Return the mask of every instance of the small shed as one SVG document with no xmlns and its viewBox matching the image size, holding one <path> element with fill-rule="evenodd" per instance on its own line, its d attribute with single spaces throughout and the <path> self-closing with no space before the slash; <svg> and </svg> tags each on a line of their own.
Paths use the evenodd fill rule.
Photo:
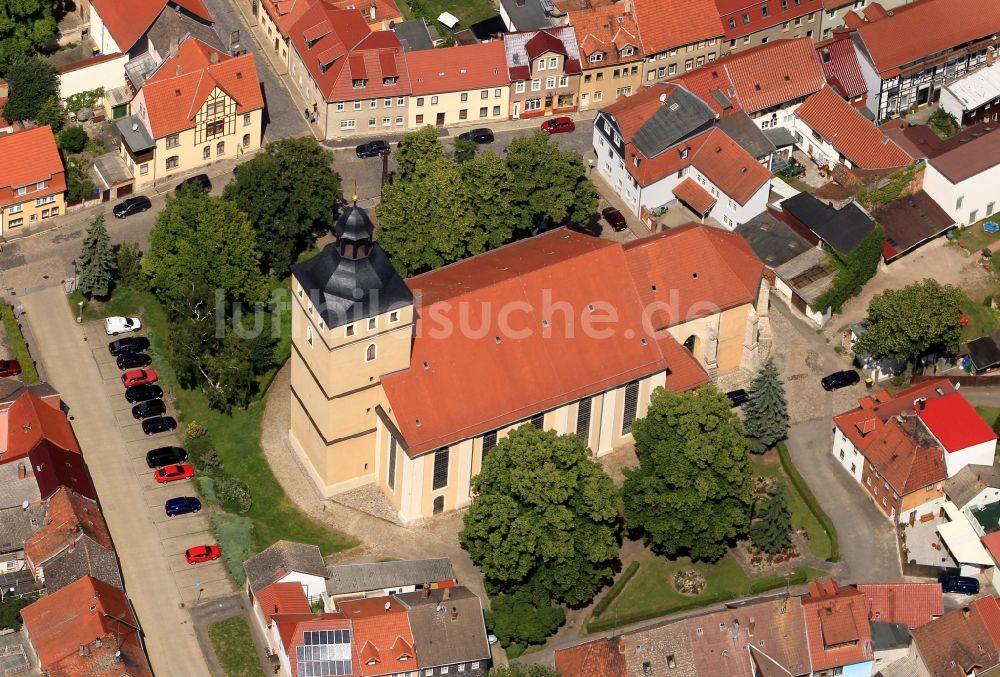
<svg viewBox="0 0 1000 677">
<path fill-rule="evenodd" d="M 981 372 L 994 367 L 1000 364 L 1000 348 L 991 336 L 982 336 L 967 343 L 968 352 L 975 372 Z"/>
<path fill-rule="evenodd" d="M 437 21 L 453 31 L 460 21 L 457 17 L 446 11 L 438 15 Z"/>
</svg>

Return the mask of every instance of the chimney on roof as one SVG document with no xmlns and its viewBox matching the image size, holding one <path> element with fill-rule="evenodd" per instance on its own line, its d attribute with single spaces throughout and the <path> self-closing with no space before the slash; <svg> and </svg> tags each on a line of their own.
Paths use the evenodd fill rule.
<svg viewBox="0 0 1000 677">
<path fill-rule="evenodd" d="M 99 638 L 101 637 L 95 638 L 95 648 L 100 648 L 103 646 L 103 642 L 101 638 Z"/>
<path fill-rule="evenodd" d="M 458 618 L 458 608 L 453 606 L 451 610 L 451 620 L 455 622 Z"/>
<path fill-rule="evenodd" d="M 373 20 L 376 16 L 376 11 L 377 7 L 375 2 L 372 2 L 370 8 L 370 15 Z"/>
<path fill-rule="evenodd" d="M 914 410 L 919 412 L 924 410 L 927 401 L 925 397 L 921 397 L 914 400 Z"/>
<path fill-rule="evenodd" d="M 19 480 L 22 480 L 26 478 L 26 467 L 23 463 L 19 463 L 18 468 L 17 475 Z"/>
<path fill-rule="evenodd" d="M 384 610 L 387 612 L 391 610 L 392 606 L 391 601 L 387 601 L 384 606 Z"/>
<path fill-rule="evenodd" d="M 183 71 L 183 66 L 179 63 L 175 65 L 175 75 L 178 76 L 182 75 Z"/>
<path fill-rule="evenodd" d="M 970 617 L 970 607 L 965 605 L 962 609 L 962 613 L 964 618 L 967 619 Z"/>
<path fill-rule="evenodd" d="M 215 64 L 219 63 L 219 53 L 215 51 L 213 51 L 210 56 L 210 62 L 211 64 Z"/>
<path fill-rule="evenodd" d="M 89 649 L 86 644 L 80 644 L 79 647 L 79 655 L 85 657 L 89 655 Z"/>
</svg>

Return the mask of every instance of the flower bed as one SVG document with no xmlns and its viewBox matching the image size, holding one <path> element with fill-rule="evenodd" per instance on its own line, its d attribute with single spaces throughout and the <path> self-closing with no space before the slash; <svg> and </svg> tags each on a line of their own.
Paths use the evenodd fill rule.
<svg viewBox="0 0 1000 677">
<path fill-rule="evenodd" d="M 701 573 L 695 570 L 680 569 L 674 573 L 672 578 L 675 590 L 681 594 L 691 596 L 696 596 L 700 594 L 704 591 L 706 584 L 706 579 Z"/>
</svg>

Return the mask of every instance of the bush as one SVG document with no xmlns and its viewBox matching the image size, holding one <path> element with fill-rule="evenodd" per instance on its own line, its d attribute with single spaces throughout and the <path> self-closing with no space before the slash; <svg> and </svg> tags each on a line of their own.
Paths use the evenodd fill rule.
<svg viewBox="0 0 1000 677">
<path fill-rule="evenodd" d="M 207 429 L 200 425 L 196 420 L 192 420 L 187 424 L 185 433 L 187 439 L 192 440 L 202 437 L 208 433 Z"/>
<path fill-rule="evenodd" d="M 215 493 L 220 504 L 228 512 L 239 514 L 247 513 L 252 506 L 252 497 L 248 486 L 243 481 L 222 472 L 215 479 Z"/>
<path fill-rule="evenodd" d="M 37 371 L 35 363 L 30 354 L 27 343 L 21 331 L 20 325 L 14 315 L 12 307 L 6 304 L 0 304 L 0 314 L 7 337 L 15 358 L 20 363 L 22 370 L 22 379 L 27 385 L 41 382 Z"/>
<path fill-rule="evenodd" d="M 215 487 L 215 479 L 205 475 L 195 476 L 195 484 L 198 494 L 206 501 L 218 504 L 219 500 L 216 494 Z"/>
<path fill-rule="evenodd" d="M 511 646 L 520 645 L 521 650 L 529 644 L 541 644 L 565 622 L 565 613 L 562 608 L 551 606 L 546 599 L 542 598 L 544 606 L 537 606 L 535 602 L 536 597 L 526 589 L 511 594 L 501 594 L 491 598 L 491 609 L 485 612 L 486 627 L 496 635 L 503 647 L 508 649 L 509 656 Z"/>
<path fill-rule="evenodd" d="M 238 587 L 242 587 L 246 579 L 242 564 L 254 554 L 254 545 L 255 539 L 253 523 L 251 519 L 242 516 L 226 514 L 216 514 L 211 517 L 211 524 L 216 537 L 217 544 L 222 551 L 222 558 L 234 581 Z"/>
<path fill-rule="evenodd" d="M 826 561 L 835 562 L 840 561 L 840 553 L 837 532 L 830 518 L 819 505 L 817 500 L 798 470 L 792 462 L 787 447 L 783 441 L 777 445 L 781 465 L 793 486 L 798 492 L 809 510 L 819 522 L 829 538 L 831 546 L 830 550 L 831 554 Z"/>
<path fill-rule="evenodd" d="M 141 287 L 144 280 L 141 265 L 141 255 L 138 242 L 123 242 L 118 248 L 116 255 L 116 265 L 118 277 L 118 283 L 123 286 L 129 286 L 137 288 Z"/>
<path fill-rule="evenodd" d="M 58 144 L 60 148 L 69 153 L 80 153 L 85 147 L 89 138 L 83 127 L 77 126 L 72 126 L 65 129 L 58 134 Z"/>
<path fill-rule="evenodd" d="M 34 600 L 23 598 L 11 598 L 0 603 L 0 628 L 9 628 L 16 631 L 20 630 L 23 624 L 23 620 L 20 613 L 23 608 L 31 604 Z"/>
<path fill-rule="evenodd" d="M 607 594 L 596 604 L 591 615 L 594 617 L 599 617 L 624 589 L 627 584 L 638 571 L 640 563 L 637 559 L 630 564 L 622 575 L 611 587 Z"/>
</svg>

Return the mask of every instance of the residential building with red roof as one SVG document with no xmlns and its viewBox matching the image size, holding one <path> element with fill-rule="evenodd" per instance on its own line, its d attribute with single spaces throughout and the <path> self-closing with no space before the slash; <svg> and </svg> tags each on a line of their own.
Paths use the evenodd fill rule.
<svg viewBox="0 0 1000 677">
<path fill-rule="evenodd" d="M 716 60 L 724 50 L 722 23 L 714 0 L 633 0 L 635 18 L 642 38 L 646 57 L 642 70 L 642 81 L 646 84 L 684 73 Z"/>
<path fill-rule="evenodd" d="M 874 657 L 865 596 L 854 587 L 840 588 L 832 578 L 822 582 L 809 582 L 807 594 L 800 598 L 805 624 L 813 674 L 842 669 L 844 674 L 869 674 Z"/>
<path fill-rule="evenodd" d="M 823 8 L 821 0 L 715 0 L 728 43 L 728 50 L 734 52 L 781 39 L 805 37 L 815 42 L 820 39 Z"/>
<path fill-rule="evenodd" d="M 510 85 L 504 44 L 501 39 L 490 42 L 411 52 L 406 55 L 411 83 L 411 93 L 407 114 L 408 128 L 418 129 L 426 125 L 449 126 L 487 123 L 507 119 L 510 111 Z"/>
<path fill-rule="evenodd" d="M 524 424 L 576 434 L 600 456 L 631 438 L 631 423 L 646 410 L 652 389 L 662 385 L 681 392 L 715 379 L 722 387 L 755 371 L 770 345 L 766 285 L 762 285 L 763 265 L 740 237 L 693 224 L 626 246 L 562 229 L 517 242 L 403 281 L 373 238 L 374 227 L 365 212 L 355 206 L 344 211 L 334 230 L 338 238 L 318 256 L 295 267 L 290 442 L 323 495 L 374 482 L 406 522 L 469 504 L 471 478 L 479 472 L 483 458 L 510 430 Z M 597 300 L 616 308 L 613 337 L 577 327 L 599 309 Z M 653 328 L 643 321 L 644 307 L 661 299 L 668 304 Z M 515 302 L 519 308 L 517 325 L 508 325 L 506 307 Z M 569 317 L 552 316 L 553 303 L 567 310 Z M 604 270 L 599 280 L 584 271 Z M 480 329 L 463 331 L 471 320 Z"/>
<path fill-rule="evenodd" d="M 35 601 L 21 611 L 25 632 L 35 650 L 41 669 L 50 675 L 62 677 L 119 677 L 125 673 L 133 677 L 153 677 L 145 654 L 141 632 L 132 606 L 123 591 L 89 576 L 85 576 L 72 583 Z"/>
<path fill-rule="evenodd" d="M 503 37 L 511 86 L 511 117 L 515 119 L 564 114 L 577 110 L 582 69 L 580 53 L 573 26 L 558 26 L 535 31 L 505 33 Z"/>
<path fill-rule="evenodd" d="M 765 210 L 769 192 L 771 172 L 716 125 L 716 114 L 706 102 L 677 84 L 658 83 L 602 109 L 595 120 L 593 146 L 597 156 L 597 171 L 613 187 L 634 213 L 641 216 L 657 208 L 682 204 L 699 220 L 711 219 L 722 228 L 732 230 Z"/>
<path fill-rule="evenodd" d="M 581 110 L 600 107 L 622 96 L 629 96 L 643 84 L 642 72 L 645 53 L 636 20 L 633 5 L 625 3 L 602 5 L 569 12 L 568 21 L 574 29 L 579 50 L 581 67 L 583 72 L 580 84 L 579 105 Z"/>
<path fill-rule="evenodd" d="M 411 86 L 411 80 L 402 44 L 392 31 L 372 31 L 358 9 L 342 9 L 327 0 L 316 0 L 290 28 L 290 42 L 292 50 L 289 54 L 291 78 L 310 109 L 310 119 L 317 124 L 323 137 L 334 138 L 404 129 Z"/>
<path fill-rule="evenodd" d="M 941 90 L 940 104 L 942 109 L 953 116 L 963 130 L 976 124 L 985 123 L 993 127 L 1000 117 L 1000 66 L 988 59 L 987 65 L 963 76 L 944 85 Z"/>
<path fill-rule="evenodd" d="M 827 40 L 833 37 L 838 31 L 846 33 L 850 27 L 855 26 L 854 21 L 860 18 L 859 12 L 863 14 L 870 10 L 874 17 L 878 11 L 885 12 L 915 1 L 915 0 L 866 0 L 822 0 L 823 13 L 821 39 Z M 847 26 L 850 20 L 851 26 Z"/>
<path fill-rule="evenodd" d="M 910 164 L 912 159 L 889 137 L 878 127 L 864 116 L 831 87 L 827 86 L 809 97 L 796 109 L 793 133 L 799 147 L 817 164 L 831 171 L 839 164 L 849 169 L 861 172 L 886 174 Z"/>
<path fill-rule="evenodd" d="M 931 622 L 913 630 L 912 634 L 915 654 L 930 677 L 964 677 L 981 673 L 1000 664 L 997 637 L 1000 632 L 1000 611 L 995 597 L 987 596 L 949 612 Z"/>
<path fill-rule="evenodd" d="M 983 459 L 989 454 L 986 464 L 992 464 L 997 436 L 946 378 L 916 385 L 895 395 L 882 391 L 859 398 L 859 407 L 834 417 L 835 430 L 832 454 L 865 489 L 882 511 L 895 522 L 914 524 L 917 518 L 940 509 L 945 504 L 944 482 L 969 464 L 984 465 Z"/>
<path fill-rule="evenodd" d="M 966 130 L 957 135 L 959 143 L 942 153 L 929 157 L 923 177 L 923 189 L 958 225 L 969 225 L 998 212 L 996 186 L 1000 178 L 1000 133 L 995 132 L 997 128 L 987 125 L 978 129 Z"/>
<path fill-rule="evenodd" d="M 868 89 L 858 61 L 858 57 L 852 41 L 849 36 L 839 36 L 816 44 L 816 50 L 827 84 L 843 98 L 851 103 L 855 107 L 864 107 Z"/>
<path fill-rule="evenodd" d="M 51 129 L 47 124 L 0 136 L 0 155 L 4 160 L 0 165 L 0 236 L 6 237 L 36 226 L 43 221 L 65 212 L 65 169 Z"/>
<path fill-rule="evenodd" d="M 235 158 L 258 149 L 261 143 L 264 106 L 263 94 L 253 55 L 231 56 L 202 41 L 189 37 L 180 43 L 176 54 L 167 59 L 148 77 L 131 102 L 132 115 L 115 120 L 115 126 L 121 137 L 120 156 L 133 176 L 137 188 L 147 187 L 174 176 L 202 168 L 214 162 Z"/>
<path fill-rule="evenodd" d="M 929 583 L 881 583 L 859 584 L 855 586 L 864 596 L 868 605 L 868 618 L 872 621 L 903 624 L 911 629 L 919 627 L 944 614 L 944 606 L 942 590 L 939 582 Z"/>
<path fill-rule="evenodd" d="M 937 101 L 943 84 L 986 64 L 988 51 L 1000 48 L 1000 6 L 992 0 L 921 0 L 888 11 L 872 12 L 879 5 L 873 5 L 866 10 L 866 21 L 856 24 L 852 36 L 859 55 L 859 63 L 868 86 L 867 107 L 878 121 L 900 114 L 914 107 Z"/>
<path fill-rule="evenodd" d="M 554 658 L 556 671 L 561 677 L 624 677 L 628 676 L 625 653 L 622 647 L 624 639 L 617 637 L 610 637 L 596 640 L 565 649 L 556 650 Z"/>
<path fill-rule="evenodd" d="M 212 25 L 213 17 L 202 0 L 133 0 L 127 3 L 116 0 L 85 0 L 83 12 L 90 23 L 89 36 L 97 51 L 103 54 L 125 53 L 134 58 L 148 51 L 148 30 L 164 11 L 178 12 L 206 25 Z"/>
</svg>

